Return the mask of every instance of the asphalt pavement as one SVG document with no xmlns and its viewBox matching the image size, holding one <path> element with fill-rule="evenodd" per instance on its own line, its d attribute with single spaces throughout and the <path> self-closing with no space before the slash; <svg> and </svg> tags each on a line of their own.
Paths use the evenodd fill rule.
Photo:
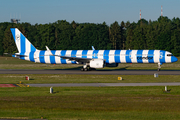
<svg viewBox="0 0 180 120">
<path fill-rule="evenodd" d="M 87 74 L 94 75 L 92 74 L 97 75 L 152 75 L 156 73 L 160 75 L 180 75 L 180 70 L 164 70 L 160 71 L 152 70 L 104 70 L 88 71 L 72 70 L 30 70 L 18 69 L 20 70 L 16 69 L 0 69 L 0 74 Z"/>
</svg>

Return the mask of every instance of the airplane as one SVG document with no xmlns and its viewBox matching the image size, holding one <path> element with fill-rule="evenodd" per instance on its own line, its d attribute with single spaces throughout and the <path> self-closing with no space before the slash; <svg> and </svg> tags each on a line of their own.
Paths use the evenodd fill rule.
<svg viewBox="0 0 180 120">
<path fill-rule="evenodd" d="M 110 67 L 117 67 L 119 63 L 154 63 L 158 64 L 158 72 L 160 69 L 162 64 L 165 63 L 172 63 L 177 61 L 178 59 L 171 53 L 167 51 L 161 50 L 95 50 L 93 46 L 92 45 L 92 50 L 50 50 L 46 45 L 46 50 L 40 50 L 36 49 L 24 35 L 16 28 L 10 28 L 11 31 L 18 50 L 18 53 L 12 54 L 13 57 L 21 59 L 38 63 L 55 64 L 83 64 L 82 71 L 86 71 L 98 68 L 104 68 L 105 66 Z"/>
</svg>

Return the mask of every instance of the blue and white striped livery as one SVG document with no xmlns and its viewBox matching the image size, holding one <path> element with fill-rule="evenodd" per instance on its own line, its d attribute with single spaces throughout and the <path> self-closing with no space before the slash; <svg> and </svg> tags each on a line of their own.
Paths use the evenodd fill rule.
<svg viewBox="0 0 180 120">
<path fill-rule="evenodd" d="M 82 64 L 84 65 L 82 69 L 86 71 L 91 69 L 92 68 L 102 68 L 106 66 L 113 67 L 117 67 L 119 62 L 120 63 L 158 63 L 158 70 L 160 69 L 160 65 L 164 63 L 169 63 L 176 62 L 178 59 L 174 56 L 170 52 L 162 50 L 95 50 L 93 46 L 93 50 L 50 50 L 46 45 L 46 50 L 40 50 L 36 49 L 22 33 L 16 28 L 11 28 L 11 30 L 19 53 L 15 53 L 13 56 L 21 59 L 39 63 L 58 64 Z"/>
</svg>

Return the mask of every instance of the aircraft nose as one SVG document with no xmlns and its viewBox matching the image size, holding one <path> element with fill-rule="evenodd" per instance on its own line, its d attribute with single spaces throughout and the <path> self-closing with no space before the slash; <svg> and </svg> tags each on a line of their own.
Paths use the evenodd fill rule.
<svg viewBox="0 0 180 120">
<path fill-rule="evenodd" d="M 178 59 L 174 56 L 172 56 L 171 61 L 174 62 L 178 61 Z"/>
</svg>

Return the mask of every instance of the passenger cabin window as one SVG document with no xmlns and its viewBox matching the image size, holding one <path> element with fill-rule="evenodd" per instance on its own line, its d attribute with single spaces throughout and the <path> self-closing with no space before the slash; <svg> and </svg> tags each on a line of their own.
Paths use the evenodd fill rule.
<svg viewBox="0 0 180 120">
<path fill-rule="evenodd" d="M 167 56 L 174 56 L 171 54 L 167 54 Z"/>
</svg>

